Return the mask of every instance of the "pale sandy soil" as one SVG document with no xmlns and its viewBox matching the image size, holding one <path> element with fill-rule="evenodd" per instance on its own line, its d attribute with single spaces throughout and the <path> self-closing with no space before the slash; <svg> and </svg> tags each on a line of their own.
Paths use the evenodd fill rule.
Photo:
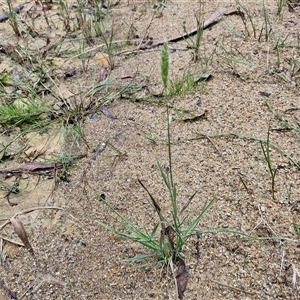
<svg viewBox="0 0 300 300">
<path fill-rule="evenodd" d="M 270 35 L 270 41 L 257 41 L 264 24 L 263 1 L 242 1 L 252 16 L 257 31 L 254 38 L 250 22 L 246 22 L 251 35 L 248 39 L 241 17 L 236 14 L 224 15 L 219 22 L 204 30 L 199 61 L 193 62 L 193 50 L 187 48 L 191 39 L 170 44 L 171 54 L 171 80 L 188 72 L 192 74 L 209 73 L 212 77 L 206 82 L 197 84 L 186 94 L 170 99 L 173 106 L 171 129 L 174 179 L 178 190 L 178 203 L 182 206 L 193 193 L 198 192 L 187 210 L 197 215 L 206 200 L 215 198 L 214 204 L 204 216 L 198 228 L 199 232 L 215 229 L 229 229 L 266 239 L 254 240 L 227 233 L 209 233 L 192 236 L 183 250 L 189 277 L 184 299 L 299 299 L 300 256 L 299 239 L 292 222 L 300 223 L 300 179 L 299 175 L 300 153 L 300 104 L 299 95 L 300 73 L 292 59 L 300 61 L 299 50 L 300 7 L 296 5 L 292 13 L 286 4 L 278 17 L 276 1 L 264 1 L 274 31 Z M 16 293 L 16 299 L 176 299 L 172 272 L 158 264 L 145 268 L 134 268 L 136 264 L 125 263 L 124 259 L 140 254 L 150 254 L 150 250 L 112 234 L 100 226 L 98 221 L 112 225 L 117 224 L 114 215 L 97 199 L 97 194 L 105 194 L 106 198 L 116 209 L 129 218 L 151 228 L 157 217 L 137 179 L 142 180 L 166 212 L 170 214 L 170 204 L 167 191 L 159 174 L 157 160 L 164 168 L 168 167 L 167 145 L 162 142 L 167 139 L 166 110 L 164 106 L 142 100 L 150 92 L 145 88 L 130 97 L 117 97 L 108 103 L 108 109 L 117 119 L 111 119 L 98 111 L 96 120 L 85 116 L 82 127 L 89 149 L 82 142 L 77 146 L 70 142 L 68 149 L 74 153 L 87 156 L 76 161 L 69 171 L 68 182 L 50 177 L 23 174 L 20 183 L 22 188 L 19 194 L 10 195 L 10 201 L 19 204 L 11 208 L 5 198 L 0 201 L 0 218 L 3 223 L 19 211 L 38 206 L 55 206 L 65 210 L 43 210 L 20 216 L 36 255 L 31 255 L 27 249 L 2 240 L 0 278 L 9 290 Z M 115 41 L 131 40 L 132 44 L 114 52 L 131 51 L 115 55 L 115 67 L 109 74 L 110 80 L 115 84 L 133 80 L 120 78 L 137 72 L 134 82 L 139 85 L 146 84 L 154 92 L 161 92 L 160 63 L 161 47 L 133 52 L 144 36 L 153 37 L 154 43 L 183 34 L 183 25 L 188 31 L 198 25 L 194 16 L 200 9 L 199 1 L 166 1 L 167 7 L 159 14 L 153 15 L 152 1 L 121 1 L 109 11 L 109 24 L 114 27 Z M 55 63 L 52 72 L 60 84 L 61 92 L 70 103 L 81 97 L 79 93 L 92 87 L 94 70 L 99 67 L 93 57 L 87 61 L 85 71 L 79 58 L 74 56 L 52 57 Z M 37 18 L 33 26 L 38 33 L 36 43 L 45 44 L 45 34 L 49 35 L 51 40 L 57 40 L 64 35 L 62 21 L 58 14 L 58 5 L 54 2 L 51 10 L 47 11 L 48 17 L 53 22 L 49 31 L 43 15 Z M 271 178 L 259 140 L 266 140 L 270 126 L 270 143 L 277 147 L 270 150 L 273 168 L 278 168 L 275 182 L 275 199 L 271 194 Z M 217 11 L 224 8 L 226 13 L 237 11 L 237 1 L 204 1 L 203 18 L 207 19 Z M 40 140 L 33 142 L 32 148 L 43 145 L 49 158 L 59 150 L 58 138 L 49 131 Z M 24 42 L 16 38 L 7 21 L 0 28 L 2 48 Z M 30 160 L 23 154 L 2 163 L 1 169 L 15 168 Z M 1 52 L 1 70 L 12 70 L 16 64 L 7 53 Z M 108 147 L 94 160 L 96 146 L 106 141 L 118 150 Z M 11 226 L 6 226 L 1 235 L 14 240 L 19 240 Z M 275 34 L 285 46 L 280 49 L 280 65 L 274 44 Z M 184 122 L 192 116 L 185 111 L 199 116 L 205 112 L 205 117 L 193 122 Z M 75 76 L 65 79 L 61 74 L 74 68 L 78 71 Z M 1 300 L 13 298 L 2 286 L 0 293 Z M 13 155 L 26 139 L 12 145 L 9 150 Z M 241 60 L 253 63 L 243 64 L 231 61 L 233 52 Z M 106 51 L 96 44 L 88 46 L 95 52 Z M 75 47 L 71 41 L 61 47 Z M 280 121 L 276 115 L 281 116 L 287 123 Z M 145 134 L 153 138 L 154 142 L 146 138 Z M 69 3 L 71 11 L 77 9 Z M 162 99 L 153 97 L 154 103 Z M 281 78 L 271 73 L 277 71 Z"/>
</svg>

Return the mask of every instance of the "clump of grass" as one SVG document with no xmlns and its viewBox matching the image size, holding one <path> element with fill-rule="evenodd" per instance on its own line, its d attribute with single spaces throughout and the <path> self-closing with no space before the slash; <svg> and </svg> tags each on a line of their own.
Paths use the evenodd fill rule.
<svg viewBox="0 0 300 300">
<path fill-rule="evenodd" d="M 0 113 L 1 117 L 0 122 L 1 125 L 11 125 L 20 127 L 26 125 L 32 125 L 40 123 L 41 124 L 47 122 L 47 113 L 50 113 L 50 107 L 45 103 L 36 103 L 32 101 L 19 100 L 17 103 L 7 104 L 0 104 Z"/>
<path fill-rule="evenodd" d="M 173 179 L 173 165 L 172 161 L 170 123 L 169 104 L 169 96 L 168 92 L 169 82 L 170 58 L 168 44 L 164 43 L 161 56 L 161 74 L 164 90 L 166 110 L 167 110 L 167 139 L 169 172 L 165 172 L 159 161 L 158 163 L 159 171 L 165 185 L 169 193 L 171 216 L 168 218 L 166 213 L 162 211 L 158 201 L 154 199 L 152 195 L 141 180 L 138 180 L 141 185 L 147 193 L 151 201 L 150 202 L 158 216 L 159 220 L 150 231 L 145 227 L 131 221 L 119 212 L 107 201 L 103 197 L 99 196 L 100 200 L 116 215 L 118 223 L 122 228 L 113 227 L 101 222 L 99 222 L 103 227 L 122 237 L 139 243 L 152 250 L 153 254 L 136 256 L 126 260 L 133 262 L 138 262 L 155 257 L 159 259 L 157 260 L 165 265 L 171 265 L 177 262 L 184 257 L 183 248 L 190 236 L 195 233 L 195 229 L 199 224 L 204 214 L 212 204 L 213 200 L 205 202 L 199 214 L 193 218 L 190 216 L 183 217 L 183 214 L 193 199 L 195 194 L 180 208 L 178 203 L 176 186 Z"/>
<path fill-rule="evenodd" d="M 169 90 L 169 96 L 183 95 L 184 94 L 188 92 L 194 87 L 195 83 L 195 81 L 194 76 L 189 73 L 185 73 L 181 78 L 178 76 L 174 78 L 174 79 L 170 81 Z"/>
<path fill-rule="evenodd" d="M 197 25 L 196 37 L 194 38 L 190 36 L 184 23 L 183 27 L 184 33 L 186 36 L 186 41 L 188 45 L 188 49 L 189 48 L 193 50 L 193 61 L 195 62 L 199 62 L 207 69 L 209 64 L 212 60 L 213 56 L 216 52 L 216 48 L 210 53 L 212 54 L 207 54 L 207 51 L 205 46 L 203 42 L 203 38 L 204 30 L 207 25 L 205 27 L 204 23 L 205 24 L 203 17 L 204 13 L 204 2 L 201 0 L 199 0 L 199 9 L 196 14 L 195 12 L 195 17 Z"/>
<path fill-rule="evenodd" d="M 40 133 L 45 132 L 50 128 L 60 126 L 60 138 L 62 155 L 68 155 L 72 152 L 77 151 L 83 144 L 88 147 L 82 127 L 82 124 L 89 114 L 93 113 L 98 110 L 103 104 L 110 101 L 115 98 L 120 96 L 121 92 L 126 92 L 132 84 L 130 83 L 125 86 L 115 86 L 110 87 L 108 82 L 101 81 L 97 86 L 96 78 L 92 87 L 82 89 L 79 87 L 78 95 L 71 100 L 65 98 L 61 92 L 59 82 L 51 76 L 51 73 L 46 71 L 41 68 L 36 68 L 37 72 L 34 77 L 35 78 L 24 76 L 21 71 L 13 75 L 12 72 L 2 72 L 0 75 L 0 86 L 2 90 L 2 103 L 0 103 L 0 125 L 1 129 L 0 134 L 4 134 L 14 132 L 14 134 L 6 144 L 1 145 L 0 152 L 6 153 L 10 146 L 19 139 L 25 137 L 22 144 L 26 143 L 27 139 L 26 135 L 30 132 Z M 52 106 L 38 90 L 47 91 L 47 99 L 52 99 Z M 13 155 L 20 154 L 23 150 Z M 15 89 L 11 92 L 11 86 Z"/>
</svg>

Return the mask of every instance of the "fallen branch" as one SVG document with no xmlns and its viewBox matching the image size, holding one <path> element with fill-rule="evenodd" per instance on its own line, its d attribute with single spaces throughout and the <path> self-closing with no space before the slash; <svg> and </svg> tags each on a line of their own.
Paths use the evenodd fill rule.
<svg viewBox="0 0 300 300">
<path fill-rule="evenodd" d="M 35 162 L 35 161 L 27 163 L 20 167 L 15 169 L 6 169 L 0 170 L 0 173 L 4 173 L 7 174 L 3 177 L 7 178 L 12 176 L 15 174 L 20 174 L 24 173 L 29 174 L 44 175 L 62 168 L 65 164 L 69 164 L 74 162 L 75 160 L 80 159 L 86 156 L 87 155 L 79 155 L 77 156 L 72 158 L 65 162 L 58 161 L 56 162 Z"/>
<path fill-rule="evenodd" d="M 140 50 L 145 50 L 154 48 L 160 46 L 164 44 L 164 42 L 172 43 L 173 42 L 177 42 L 181 40 L 183 40 L 197 33 L 199 29 L 199 26 L 181 36 L 179 36 L 175 38 L 168 39 L 167 41 L 161 41 L 157 43 L 150 45 L 146 47 L 139 47 Z M 223 9 L 221 10 L 216 12 L 201 25 L 203 30 L 204 29 L 207 28 L 207 27 L 216 22 L 219 17 L 223 16 L 225 9 Z"/>
</svg>

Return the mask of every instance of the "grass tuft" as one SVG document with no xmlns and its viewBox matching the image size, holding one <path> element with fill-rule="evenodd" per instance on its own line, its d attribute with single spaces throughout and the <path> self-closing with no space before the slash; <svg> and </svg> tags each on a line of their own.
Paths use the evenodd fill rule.
<svg viewBox="0 0 300 300">
<path fill-rule="evenodd" d="M 161 75 L 164 87 L 165 95 L 165 102 L 167 113 L 167 140 L 169 167 L 167 173 L 158 161 L 157 163 L 159 168 L 160 175 L 169 193 L 171 216 L 168 218 L 166 213 L 162 211 L 158 201 L 157 202 L 142 181 L 138 180 L 140 184 L 147 193 L 151 201 L 150 202 L 158 216 L 159 220 L 150 231 L 146 227 L 134 223 L 120 213 L 107 201 L 103 197 L 99 196 L 100 201 L 106 205 L 115 215 L 118 223 L 123 229 L 122 229 L 99 222 L 103 227 L 122 237 L 139 243 L 154 252 L 148 255 L 139 255 L 126 260 L 132 262 L 138 262 L 155 257 L 159 259 L 157 260 L 165 265 L 169 265 L 177 262 L 184 257 L 183 248 L 190 236 L 196 233 L 196 229 L 202 219 L 203 215 L 211 206 L 214 200 L 206 201 L 203 206 L 200 213 L 194 218 L 190 215 L 183 217 L 183 214 L 193 199 L 195 194 L 179 209 L 179 204 L 177 198 L 177 190 L 173 178 L 173 168 L 171 146 L 171 138 L 170 127 L 171 121 L 168 102 L 169 96 L 168 92 L 169 84 L 170 54 L 168 44 L 164 43 L 161 54 Z M 146 266 L 146 263 L 141 266 Z"/>
</svg>

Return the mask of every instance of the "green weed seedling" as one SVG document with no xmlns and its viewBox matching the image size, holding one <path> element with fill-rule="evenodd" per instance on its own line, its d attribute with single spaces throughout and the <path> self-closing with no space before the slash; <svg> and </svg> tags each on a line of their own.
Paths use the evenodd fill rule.
<svg viewBox="0 0 300 300">
<path fill-rule="evenodd" d="M 195 13 L 196 25 L 197 23 L 197 28 L 194 32 L 196 35 L 195 39 L 187 29 L 184 22 L 182 26 L 183 28 L 184 36 L 183 36 L 188 46 L 188 48 L 193 50 L 193 56 L 192 60 L 195 62 L 199 62 L 204 70 L 204 72 L 207 72 L 208 67 L 211 63 L 217 48 L 217 44 L 211 53 L 207 53 L 207 49 L 204 44 L 203 39 L 204 29 L 208 27 L 211 21 L 204 21 L 203 15 L 204 9 L 204 2 L 201 0 L 199 0 L 199 11 Z"/>
<path fill-rule="evenodd" d="M 280 52 L 281 49 L 285 47 L 286 47 L 286 41 L 287 41 L 289 37 L 289 33 L 285 38 L 282 39 L 279 34 L 275 26 L 275 25 L 272 24 L 271 31 L 274 43 L 274 50 L 276 51 L 277 61 L 277 67 L 279 68 L 281 63 Z"/>
<path fill-rule="evenodd" d="M 265 5 L 265 2 L 263 2 L 263 6 L 262 11 L 263 13 L 264 23 L 262 26 L 258 40 L 260 42 L 264 41 L 267 42 L 268 42 L 270 37 L 270 33 L 272 32 L 272 27 L 270 21 L 269 15 Z"/>
<path fill-rule="evenodd" d="M 241 13 L 242 19 L 246 33 L 247 33 L 247 37 L 250 37 L 251 35 L 250 31 L 247 24 L 247 20 L 248 19 L 251 25 L 252 30 L 253 34 L 253 36 L 256 40 L 256 26 L 255 26 L 253 18 L 249 10 L 238 1 L 236 0 L 236 3 L 239 5 L 238 10 Z M 245 12 L 245 13 L 247 17 L 248 18 L 246 19 L 243 12 Z"/>
<path fill-rule="evenodd" d="M 270 153 L 270 142 L 269 138 L 270 134 L 270 128 L 269 126 L 268 132 L 266 145 L 264 146 L 262 142 L 260 142 L 261 146 L 264 156 L 265 160 L 266 160 L 271 177 L 271 190 L 272 198 L 275 199 L 275 177 L 277 172 L 277 168 L 274 169 L 272 165 Z"/>
<path fill-rule="evenodd" d="M 95 1 L 96 11 L 94 23 L 95 25 L 95 32 L 97 37 L 100 37 L 105 46 L 106 53 L 108 54 L 108 62 L 112 71 L 113 67 L 114 69 L 114 57 L 113 50 L 114 46 L 113 39 L 114 33 L 113 29 L 113 25 L 112 23 L 111 30 L 109 30 L 109 5 L 106 9 L 105 13 L 102 13 L 98 4 L 99 4 L 97 0 L 93 0 Z"/>
<path fill-rule="evenodd" d="M 196 39 L 194 45 L 194 61 L 198 61 L 199 60 L 199 56 L 200 46 L 202 40 L 204 28 L 203 27 L 203 23 L 205 23 L 201 20 L 203 7 L 203 3 L 200 2 L 200 16 L 196 17 L 197 23 L 197 28 Z"/>
<path fill-rule="evenodd" d="M 179 76 L 175 77 L 175 79 L 171 81 L 170 80 L 169 89 L 169 96 L 176 96 L 183 95 L 190 91 L 194 86 L 195 84 L 194 76 L 189 73 L 185 73 L 181 79 Z"/>
</svg>

